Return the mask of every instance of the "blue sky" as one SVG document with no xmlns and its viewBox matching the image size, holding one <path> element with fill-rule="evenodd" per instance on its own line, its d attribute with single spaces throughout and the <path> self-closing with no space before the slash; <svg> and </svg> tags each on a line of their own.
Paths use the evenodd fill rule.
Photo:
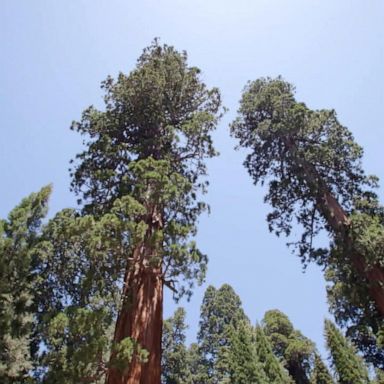
<svg viewBox="0 0 384 384">
<path fill-rule="evenodd" d="M 285 246 L 286 240 L 277 238 L 268 232 L 265 220 L 268 208 L 263 202 L 263 189 L 253 186 L 242 165 L 244 154 L 233 150 L 236 143 L 229 137 L 228 125 L 235 116 L 241 92 L 246 82 L 262 76 L 282 76 L 297 86 L 297 98 L 313 108 L 335 108 L 343 124 L 349 127 L 356 139 L 365 149 L 364 168 L 384 180 L 383 157 L 384 133 L 382 119 L 384 107 L 384 4 L 382 0 L 236 0 L 142 0 L 137 2 L 118 0 L 78 0 L 74 1 L 24 0 L 0 0 L 0 110 L 1 122 L 0 159 L 1 185 L 0 216 L 4 217 L 24 196 L 48 183 L 54 183 L 54 192 L 51 201 L 51 214 L 67 206 L 75 206 L 75 198 L 69 191 L 68 161 L 82 148 L 78 134 L 68 131 L 71 121 L 79 118 L 82 110 L 91 104 L 102 107 L 102 93 L 98 85 L 107 76 L 130 71 L 142 50 L 155 37 L 160 37 L 162 42 L 188 52 L 190 64 L 202 68 L 205 83 L 221 88 L 224 103 L 229 109 L 215 134 L 215 143 L 222 156 L 209 162 L 210 188 L 207 198 L 213 213 L 200 219 L 198 245 L 210 258 L 207 283 L 196 291 L 190 303 L 182 303 L 187 310 L 190 329 L 188 336 L 191 342 L 196 332 L 202 294 L 208 283 L 218 286 L 226 282 L 232 285 L 241 297 L 247 314 L 253 321 L 260 320 L 267 309 L 278 308 L 285 312 L 302 332 L 316 342 L 323 352 L 322 325 L 327 312 L 324 284 L 321 271 L 313 265 L 304 274 L 299 260 Z M 164 314 L 169 315 L 176 307 L 167 296 Z"/>
</svg>

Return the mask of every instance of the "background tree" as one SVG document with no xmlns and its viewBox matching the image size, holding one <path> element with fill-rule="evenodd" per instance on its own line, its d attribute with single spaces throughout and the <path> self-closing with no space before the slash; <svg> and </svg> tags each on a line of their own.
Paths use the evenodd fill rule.
<svg viewBox="0 0 384 384">
<path fill-rule="evenodd" d="M 121 302 L 114 335 L 114 347 L 108 374 L 108 383 L 159 383 L 160 376 L 163 284 L 170 286 L 178 297 L 185 293 L 189 294 L 194 279 L 201 281 L 205 271 L 206 258 L 189 239 L 196 233 L 196 217 L 205 209 L 205 205 L 197 200 L 200 192 L 205 192 L 206 183 L 200 178 L 206 174 L 204 159 L 215 155 L 210 133 L 215 128 L 219 117 L 220 97 L 217 89 L 209 90 L 199 78 L 199 69 L 188 66 L 186 53 L 180 53 L 168 46 L 161 46 L 155 41 L 149 48 L 145 49 L 134 70 L 128 76 L 120 74 L 116 82 L 109 78 L 102 84 L 105 91 L 105 111 L 98 111 L 93 106 L 84 111 L 81 121 L 73 124 L 72 128 L 86 137 L 84 151 L 78 155 L 72 173 L 73 178 L 72 187 L 81 197 L 84 212 L 100 217 L 112 208 L 116 200 L 130 196 L 144 211 L 135 219 L 142 227 L 142 233 L 132 250 L 124 256 L 125 266 L 119 276 L 122 282 Z M 144 364 L 134 355 L 127 367 L 116 366 L 113 362 L 119 353 L 121 344 L 129 339 L 149 352 L 148 361 Z M 187 285 L 174 288 L 179 275 L 183 275 Z M 129 232 L 123 239 L 130 241 Z"/>
<path fill-rule="evenodd" d="M 310 382 L 310 376 L 312 360 L 314 357 L 315 348 L 313 342 L 302 335 L 300 331 L 294 329 L 293 325 L 285 314 L 277 310 L 271 310 L 265 313 L 262 323 L 264 331 L 271 343 L 274 354 L 283 361 L 286 368 L 296 384 L 305 384 Z"/>
<path fill-rule="evenodd" d="M 118 278 L 123 267 L 122 260 L 134 244 L 124 241 L 124 236 L 128 233 L 135 239 L 142 231 L 142 227 L 134 222 L 134 217 L 143 211 L 130 197 L 115 202 L 112 211 L 98 219 L 90 215 L 82 216 L 70 208 L 59 212 L 44 228 L 39 245 L 36 250 L 43 262 L 40 275 L 41 279 L 38 287 L 41 294 L 37 316 L 39 320 L 39 337 L 45 348 L 40 360 L 42 373 L 41 380 L 47 383 L 104 382 L 113 338 L 113 328 L 120 301 L 121 282 Z M 125 354 L 120 351 L 127 361 L 134 353 L 139 353 L 135 345 L 127 340 L 125 344 Z M 126 364 L 126 361 L 118 361 L 122 364 Z"/>
<path fill-rule="evenodd" d="M 328 369 L 321 358 L 318 353 L 315 353 L 314 364 L 311 374 L 310 384 L 333 384 L 335 383 Z"/>
<path fill-rule="evenodd" d="M 220 372 L 220 383 L 230 383 L 245 384 L 254 383 L 263 384 L 269 382 L 261 364 L 258 360 L 255 344 L 253 329 L 247 320 L 241 320 L 236 324 L 230 324 L 227 330 L 228 340 L 227 345 L 220 349 L 217 364 L 217 371 Z"/>
<path fill-rule="evenodd" d="M 248 84 L 242 96 L 238 117 L 232 125 L 231 132 L 239 141 L 239 146 L 248 149 L 248 154 L 244 163 L 255 183 L 268 183 L 268 191 L 264 199 L 272 205 L 273 210 L 268 216 L 269 229 L 277 234 L 289 235 L 295 220 L 303 227 L 302 237 L 296 244 L 304 263 L 314 261 L 328 270 L 330 305 L 340 325 L 353 325 L 354 339 L 360 340 L 361 348 L 376 361 L 381 353 L 376 338 L 383 326 L 384 308 L 384 279 L 382 243 L 384 230 L 382 216 L 382 210 L 372 189 L 377 183 L 376 178 L 366 176 L 361 166 L 362 149 L 354 140 L 350 131 L 341 125 L 334 110 L 311 110 L 305 104 L 295 100 L 293 86 L 280 78 L 275 79 L 263 78 Z M 316 235 L 324 229 L 331 235 L 331 244 L 325 248 L 319 248 L 316 242 Z"/>
<path fill-rule="evenodd" d="M 330 353 L 330 357 L 332 365 L 337 375 L 339 384 L 348 384 L 352 383 L 357 384 L 370 382 L 367 369 L 364 365 L 363 360 L 357 355 L 354 347 L 341 333 L 331 321 L 327 320 L 325 322 L 325 336 L 328 349 Z"/>
<path fill-rule="evenodd" d="M 267 383 L 280 384 L 293 383 L 292 379 L 279 360 L 274 354 L 272 350 L 272 346 L 265 334 L 262 327 L 258 324 L 255 329 L 255 343 L 257 359 L 261 365 L 264 372 L 267 378 Z"/>
<path fill-rule="evenodd" d="M 34 248 L 39 241 L 42 222 L 47 212 L 47 202 L 52 188 L 48 186 L 22 200 L 20 204 L 10 212 L 7 220 L 0 220 L 0 381 L 5 384 L 10 383 L 25 383 L 32 382 L 30 374 L 34 366 L 34 358 L 38 348 L 35 336 L 36 323 L 34 316 L 36 309 L 37 281 L 39 277 L 38 273 L 40 261 L 34 252 Z"/>
<path fill-rule="evenodd" d="M 229 343 L 229 325 L 236 327 L 239 321 L 248 321 L 241 306 L 241 300 L 230 285 L 225 284 L 217 290 L 213 286 L 209 286 L 204 295 L 201 311 L 198 335 L 197 336 L 202 367 L 205 372 L 205 383 L 218 383 L 227 375 L 226 370 L 220 369 L 219 356 L 224 348 L 228 347 Z"/>
<path fill-rule="evenodd" d="M 189 347 L 187 351 L 187 356 L 188 366 L 190 371 L 191 377 L 191 383 L 196 384 L 204 384 L 206 379 L 206 371 L 201 360 L 201 355 L 199 349 L 198 343 L 192 343 Z"/>
<path fill-rule="evenodd" d="M 164 321 L 163 327 L 162 344 L 162 383 L 167 384 L 180 384 L 191 383 L 190 372 L 188 365 L 188 352 L 185 344 L 186 338 L 185 333 L 187 326 L 185 323 L 185 318 L 186 314 L 184 308 L 178 308 L 172 317 Z"/>
</svg>

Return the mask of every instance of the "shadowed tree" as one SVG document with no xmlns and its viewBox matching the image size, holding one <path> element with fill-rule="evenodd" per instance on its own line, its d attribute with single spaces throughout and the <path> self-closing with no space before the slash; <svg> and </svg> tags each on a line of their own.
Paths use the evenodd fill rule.
<svg viewBox="0 0 384 384">
<path fill-rule="evenodd" d="M 131 244 L 130 252 L 124 255 L 124 269 L 119 277 L 121 283 L 121 299 L 113 338 L 114 342 L 108 374 L 107 383 L 160 383 L 163 284 L 169 286 L 177 297 L 190 293 L 193 281 L 201 281 L 205 273 L 206 258 L 190 239 L 196 233 L 196 218 L 206 207 L 199 199 L 199 193 L 204 192 L 207 184 L 202 178 L 206 173 L 204 159 L 216 155 L 210 135 L 219 118 L 220 96 L 217 89 L 208 89 L 199 77 L 199 69 L 188 66 L 186 53 L 180 53 L 168 46 L 161 46 L 155 41 L 140 57 L 134 70 L 128 75 L 120 74 L 116 81 L 109 78 L 102 84 L 105 91 L 105 111 L 100 111 L 92 107 L 84 111 L 81 121 L 73 123 L 72 128 L 84 136 L 85 150 L 76 157 L 72 171 L 72 188 L 81 198 L 84 213 L 100 217 L 108 213 L 117 199 L 133 199 L 140 207 L 141 213 L 135 217 L 136 224 L 141 226 L 142 232 L 133 240 L 127 232 L 122 240 Z M 118 356 L 125 356 L 124 345 L 132 342 L 149 352 L 146 364 L 135 354 L 123 364 L 114 364 Z M 177 285 L 182 275 L 186 284 Z M 121 264 L 123 260 L 117 259 L 115 263 Z"/>
<path fill-rule="evenodd" d="M 311 362 L 314 356 L 315 349 L 314 344 L 297 330 L 295 330 L 292 324 L 286 315 L 277 310 L 270 310 L 265 313 L 262 323 L 264 331 L 271 343 L 273 351 L 277 357 L 281 359 L 295 383 L 300 384 L 308 384 L 309 382 L 311 367 Z"/>
</svg>

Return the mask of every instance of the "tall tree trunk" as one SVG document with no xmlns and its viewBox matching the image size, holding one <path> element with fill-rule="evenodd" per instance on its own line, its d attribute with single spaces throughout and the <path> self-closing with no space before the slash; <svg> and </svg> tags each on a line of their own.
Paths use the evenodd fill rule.
<svg viewBox="0 0 384 384">
<path fill-rule="evenodd" d="M 162 268 L 160 261 L 153 265 L 153 258 L 159 255 L 159 245 L 154 242 L 153 236 L 156 231 L 162 228 L 162 223 L 159 215 L 155 208 L 146 219 L 148 227 L 143 241 L 135 247 L 131 259 L 127 264 L 124 281 L 123 296 L 123 303 L 115 325 L 114 342 L 117 343 L 128 337 L 138 343 L 140 347 L 149 352 L 148 361 L 143 363 L 135 353 L 132 360 L 123 371 L 112 366 L 109 370 L 106 381 L 107 384 L 160 384 L 161 376 L 161 342 L 162 334 L 163 290 Z M 115 355 L 112 352 L 111 363 Z"/>
<path fill-rule="evenodd" d="M 383 318 L 384 316 L 384 269 L 378 265 L 368 266 L 364 256 L 354 250 L 349 231 L 350 227 L 350 221 L 347 214 L 337 200 L 332 194 L 324 181 L 320 176 L 314 166 L 301 157 L 296 157 L 296 162 L 302 169 L 301 177 L 305 180 L 312 193 L 313 193 L 316 201 L 316 206 L 334 232 L 336 237 L 340 239 L 346 246 L 347 250 L 350 254 L 352 265 L 358 274 L 363 278 L 367 280 L 369 285 L 368 289 L 371 299 L 375 302 L 376 308 Z M 292 139 L 286 139 L 285 144 L 290 152 L 294 153 L 296 149 L 295 144 Z"/>
</svg>

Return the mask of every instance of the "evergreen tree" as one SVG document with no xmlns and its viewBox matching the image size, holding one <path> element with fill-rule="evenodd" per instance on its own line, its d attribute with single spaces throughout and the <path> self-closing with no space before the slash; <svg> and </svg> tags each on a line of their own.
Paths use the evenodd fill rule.
<svg viewBox="0 0 384 384">
<path fill-rule="evenodd" d="M 206 383 L 206 370 L 205 370 L 201 360 L 201 356 L 199 347 L 197 343 L 192 343 L 187 351 L 187 364 L 190 371 L 190 382 L 187 381 L 186 383 L 190 384 L 202 384 Z"/>
<path fill-rule="evenodd" d="M 295 100 L 293 86 L 282 79 L 263 78 L 248 84 L 241 99 L 239 115 L 231 127 L 232 135 L 239 139 L 240 146 L 250 150 L 244 163 L 255 183 L 263 183 L 268 180 L 269 190 L 264 199 L 274 208 L 267 218 L 270 230 L 278 234 L 290 235 L 295 220 L 303 227 L 302 237 L 297 243 L 298 252 L 304 263 L 314 261 L 327 269 L 327 277 L 330 284 L 328 292 L 331 309 L 340 325 L 347 325 L 351 327 L 350 333 L 373 363 L 378 364 L 384 354 L 376 339 L 384 326 L 384 255 L 383 251 L 384 227 L 383 207 L 379 204 L 372 188 L 377 186 L 377 178 L 366 176 L 361 165 L 362 149 L 355 141 L 350 131 L 339 123 L 335 110 L 311 110 L 305 104 Z M 327 230 L 331 238 L 330 246 L 326 248 L 316 248 L 316 235 L 323 230 Z"/>
<path fill-rule="evenodd" d="M 220 350 L 217 363 L 217 371 L 221 372 L 220 377 L 221 377 L 220 384 L 228 383 L 245 384 L 265 384 L 269 382 L 264 372 L 262 365 L 258 360 L 256 352 L 255 342 L 252 328 L 247 321 L 243 320 L 238 322 L 236 327 L 231 323 L 227 329 L 228 339 L 228 344 Z"/>
<path fill-rule="evenodd" d="M 273 351 L 284 363 L 286 368 L 291 376 L 297 384 L 305 384 L 309 383 L 310 372 L 311 368 L 311 363 L 314 353 L 314 344 L 297 330 L 296 331 L 286 315 L 277 310 L 272 310 L 265 313 L 263 320 L 263 328 L 271 343 Z"/>
<path fill-rule="evenodd" d="M 39 260 L 33 250 L 39 240 L 42 222 L 47 212 L 47 203 L 51 191 L 51 187 L 45 187 L 37 193 L 33 193 L 22 201 L 19 205 L 10 212 L 7 220 L 0 220 L 0 381 L 5 384 L 10 383 L 22 383 L 33 382 L 29 374 L 34 367 L 34 355 L 37 351 L 37 346 L 35 338 L 35 323 L 34 314 L 36 310 L 36 285 L 38 277 Z"/>
<path fill-rule="evenodd" d="M 110 213 L 98 219 L 90 215 L 82 216 L 70 208 L 59 212 L 44 228 L 39 245 L 36 250 L 43 261 L 38 289 L 42 293 L 39 298 L 39 310 L 37 314 L 39 323 L 38 336 L 45 347 L 40 358 L 41 375 L 40 380 L 44 383 L 68 383 L 83 382 L 100 383 L 105 382 L 105 375 L 108 369 L 109 358 L 112 345 L 114 323 L 119 306 L 121 283 L 118 277 L 123 266 L 121 260 L 133 245 L 124 241 L 124 233 L 135 237 L 140 235 L 142 228 L 133 221 L 133 211 L 138 215 L 142 208 L 129 199 L 122 199 L 114 205 Z M 115 360 L 115 364 L 124 365 L 135 355 L 145 360 L 145 354 L 140 347 L 128 339 L 118 347 L 119 354 Z M 124 215 L 126 220 L 120 220 Z"/>
<path fill-rule="evenodd" d="M 257 325 L 255 329 L 255 344 L 257 360 L 258 360 L 262 367 L 262 369 L 265 374 L 267 378 L 267 382 L 271 384 L 284 384 L 293 383 L 292 379 L 289 377 L 288 373 L 272 351 L 272 347 L 261 326 Z"/>
<path fill-rule="evenodd" d="M 334 384 L 334 381 L 328 369 L 317 352 L 315 355 L 314 362 L 314 366 L 311 374 L 311 378 L 310 383 L 313 384 Z"/>
<path fill-rule="evenodd" d="M 240 321 L 248 321 L 241 307 L 241 300 L 230 285 L 225 284 L 218 290 L 211 286 L 208 287 L 205 293 L 201 309 L 200 325 L 198 335 L 198 341 L 202 367 L 205 372 L 204 383 L 218 383 L 227 376 L 227 370 L 220 369 L 219 359 L 219 355 L 223 353 L 223 350 L 229 346 L 229 326 L 231 325 L 236 328 Z"/>
<path fill-rule="evenodd" d="M 172 317 L 166 320 L 163 325 L 162 346 L 163 353 L 162 354 L 162 384 L 183 384 L 191 382 L 190 374 L 190 370 L 188 366 L 188 354 L 185 342 L 186 337 L 185 334 L 187 327 L 185 323 L 185 310 L 182 308 L 178 308 Z"/>
<path fill-rule="evenodd" d="M 330 358 L 334 369 L 337 375 L 339 384 L 361 384 L 369 383 L 368 371 L 364 364 L 362 359 L 357 354 L 354 346 L 342 334 L 331 321 L 327 320 L 325 322 L 325 334 L 327 346 L 330 353 Z"/>
<path fill-rule="evenodd" d="M 216 155 L 210 135 L 219 118 L 220 96 L 217 89 L 209 90 L 201 80 L 197 68 L 188 66 L 186 53 L 180 53 L 168 46 L 161 46 L 155 41 L 149 48 L 145 49 L 134 70 L 128 75 L 120 74 L 116 82 L 109 77 L 102 85 L 106 92 L 104 112 L 91 107 L 84 111 L 81 121 L 74 123 L 72 128 L 86 137 L 84 151 L 77 156 L 72 172 L 72 188 L 79 194 L 84 214 L 93 214 L 99 221 L 117 205 L 131 204 L 138 208 L 139 213 L 126 211 L 118 219 L 133 222 L 142 229 L 134 238 L 128 230 L 119 241 L 126 249 L 129 242 L 129 253 L 115 255 L 111 267 L 114 276 L 123 286 L 113 340 L 113 347 L 107 374 L 107 383 L 159 383 L 160 377 L 163 285 L 169 286 L 177 297 L 189 293 L 195 279 L 201 281 L 205 273 L 206 258 L 189 239 L 196 233 L 196 219 L 206 206 L 199 200 L 199 193 L 205 191 L 206 183 L 202 178 L 206 173 L 204 159 Z M 149 351 L 146 364 L 135 354 L 130 353 L 132 346 Z M 180 276 L 184 276 L 185 285 L 176 286 Z"/>
</svg>

